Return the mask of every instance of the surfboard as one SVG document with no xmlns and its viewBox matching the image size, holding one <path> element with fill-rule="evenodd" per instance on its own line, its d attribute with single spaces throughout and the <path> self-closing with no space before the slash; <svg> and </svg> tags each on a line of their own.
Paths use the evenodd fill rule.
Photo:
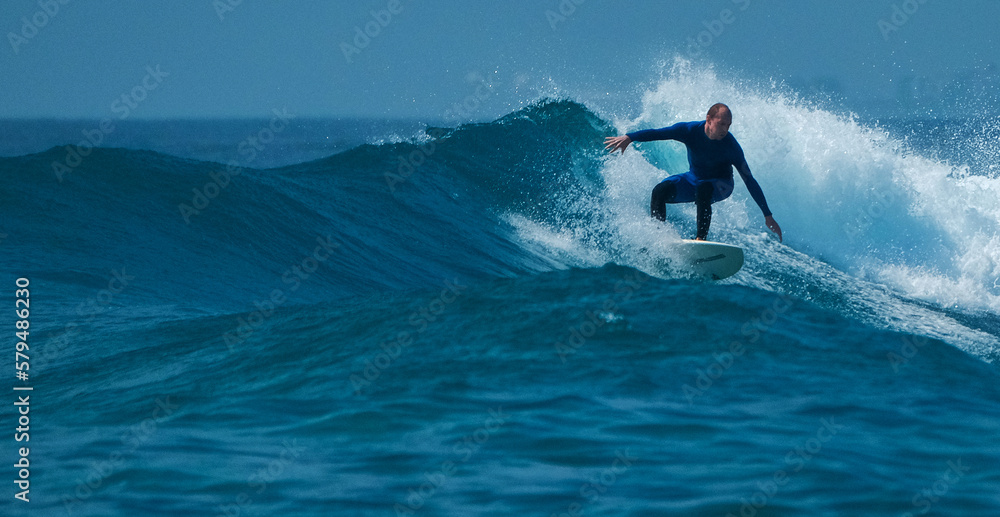
<svg viewBox="0 0 1000 517">
<path fill-rule="evenodd" d="M 700 276 L 715 280 L 720 280 L 732 276 L 740 270 L 744 262 L 744 253 L 740 247 L 723 243 L 709 241 L 689 240 L 681 240 L 677 248 L 681 264 L 673 264 L 681 269 L 693 272 L 695 276 Z"/>
</svg>

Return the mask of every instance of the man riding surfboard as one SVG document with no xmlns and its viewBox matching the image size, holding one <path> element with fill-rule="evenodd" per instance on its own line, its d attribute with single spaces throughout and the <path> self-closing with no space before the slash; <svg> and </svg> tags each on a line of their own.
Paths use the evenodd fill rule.
<svg viewBox="0 0 1000 517">
<path fill-rule="evenodd" d="M 695 202 L 697 207 L 697 240 L 706 240 L 712 216 L 711 204 L 729 197 L 733 191 L 733 166 L 739 172 L 751 196 L 765 215 L 765 225 L 782 240 L 782 234 L 779 224 L 773 219 L 760 186 L 752 175 L 741 147 L 729 130 L 732 120 L 732 114 L 728 106 L 718 103 L 709 108 L 705 121 L 681 122 L 665 128 L 636 131 L 622 136 L 605 138 L 605 148 L 612 153 L 619 150 L 623 153 L 632 142 L 643 142 L 661 140 L 674 140 L 684 143 L 687 149 L 690 171 L 667 178 L 654 187 L 651 196 L 650 216 L 665 222 L 666 203 L 684 203 Z"/>
</svg>

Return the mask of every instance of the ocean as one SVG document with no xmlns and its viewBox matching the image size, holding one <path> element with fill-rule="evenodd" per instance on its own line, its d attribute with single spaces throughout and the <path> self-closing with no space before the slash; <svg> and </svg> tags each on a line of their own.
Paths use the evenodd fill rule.
<svg viewBox="0 0 1000 517">
<path fill-rule="evenodd" d="M 860 118 L 781 91 L 741 84 L 705 71 L 675 70 L 644 94 L 628 117 L 571 98 L 539 99 L 491 121 L 448 126 L 418 121 L 320 120 L 276 108 L 270 120 L 221 121 L 3 121 L 0 148 L 0 244 L 5 300 L 10 386 L 3 414 L 6 491 L 3 515 L 138 516 L 489 515 L 892 516 L 1000 515 L 1000 185 L 996 119 Z M 621 156 L 603 152 L 604 137 L 698 118 L 712 102 L 726 101 L 734 111 L 733 129 L 784 233 L 784 243 L 770 235 L 740 179 L 732 198 L 716 204 L 710 239 L 737 244 L 747 252 L 743 270 L 727 280 L 712 282 L 658 270 L 647 260 L 694 234 L 694 206 L 669 206 L 666 225 L 648 218 L 648 193 L 661 178 L 687 170 L 683 145 L 665 142 L 639 144 Z"/>
</svg>

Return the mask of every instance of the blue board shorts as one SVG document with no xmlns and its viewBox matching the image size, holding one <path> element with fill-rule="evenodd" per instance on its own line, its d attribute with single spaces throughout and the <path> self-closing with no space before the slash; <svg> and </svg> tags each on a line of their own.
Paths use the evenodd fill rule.
<svg viewBox="0 0 1000 517">
<path fill-rule="evenodd" d="M 732 178 L 726 179 L 712 179 L 702 180 L 697 178 L 691 171 L 685 173 L 676 175 L 665 178 L 662 182 L 671 182 L 675 184 L 676 190 L 676 195 L 671 203 L 687 203 L 696 201 L 696 189 L 699 184 L 706 182 L 712 182 L 714 186 L 712 199 L 712 203 L 718 202 L 727 198 L 731 195 L 734 189 L 734 183 Z"/>
</svg>

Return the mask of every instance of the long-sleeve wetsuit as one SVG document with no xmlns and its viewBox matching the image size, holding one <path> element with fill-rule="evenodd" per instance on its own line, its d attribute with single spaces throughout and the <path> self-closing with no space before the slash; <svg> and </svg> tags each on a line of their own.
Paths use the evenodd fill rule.
<svg viewBox="0 0 1000 517">
<path fill-rule="evenodd" d="M 634 142 L 645 142 L 659 140 L 676 140 L 686 145 L 690 170 L 697 180 L 728 180 L 731 185 L 733 178 L 733 166 L 739 172 L 751 196 L 761 209 L 765 217 L 772 215 L 768 207 L 763 193 L 758 183 L 753 177 L 741 147 L 731 132 L 720 140 L 712 140 L 705 133 L 705 121 L 695 121 L 693 122 L 681 122 L 665 128 L 636 131 L 626 135 Z"/>
</svg>

